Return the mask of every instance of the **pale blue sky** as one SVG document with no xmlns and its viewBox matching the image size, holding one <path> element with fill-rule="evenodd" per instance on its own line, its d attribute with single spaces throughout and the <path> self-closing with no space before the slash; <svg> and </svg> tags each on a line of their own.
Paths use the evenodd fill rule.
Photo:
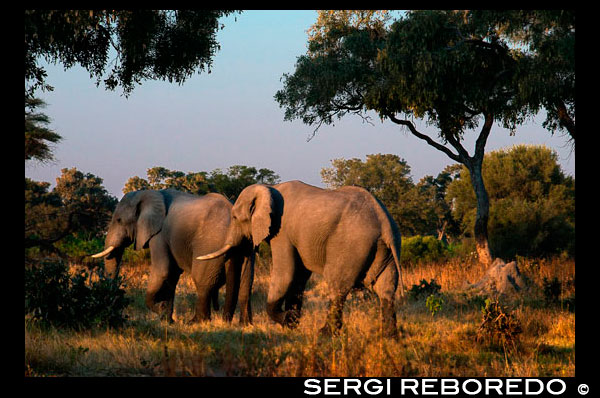
<svg viewBox="0 0 600 398">
<path fill-rule="evenodd" d="M 44 111 L 52 120 L 50 127 L 64 137 L 54 150 L 56 161 L 50 164 L 26 162 L 25 175 L 35 180 L 51 182 L 53 187 L 61 169 L 67 167 L 94 174 L 104 179 L 104 185 L 111 194 L 121 199 L 123 187 L 128 178 L 136 175 L 145 178 L 147 169 L 156 166 L 186 172 L 209 171 L 237 164 L 271 169 L 280 175 L 282 181 L 297 179 L 321 187 L 320 170 L 336 158 L 362 158 L 371 153 L 393 153 L 405 159 L 411 167 L 413 180 L 417 181 L 425 175 L 436 175 L 447 165 L 453 163 L 447 156 L 388 121 L 382 124 L 375 116 L 372 125 L 363 123 L 358 116 L 348 116 L 331 126 L 322 126 L 313 140 L 306 142 L 313 129 L 300 121 L 284 122 L 283 111 L 272 97 L 282 86 L 280 79 L 284 73 L 293 73 L 296 57 L 306 52 L 307 30 L 316 20 L 316 11 L 268 11 L 252 10 L 224 19 L 225 27 L 217 36 L 221 47 L 214 60 L 211 74 L 196 74 L 180 86 L 166 82 L 145 81 L 126 99 L 119 90 L 112 92 L 96 86 L 86 71 L 77 66 L 64 72 L 61 65 L 49 65 L 47 82 L 55 87 L 54 91 L 38 95 L 48 103 Z M 552 134 L 541 127 L 542 115 L 520 128 L 513 137 L 498 125 L 494 127 L 488 141 L 487 151 L 519 144 L 543 144 L 557 151 L 563 172 L 575 175 L 575 154 L 562 134 Z M 466 135 L 465 147 L 472 153 L 476 133 Z M 435 137 L 435 130 L 417 122 L 421 130 Z"/>
</svg>

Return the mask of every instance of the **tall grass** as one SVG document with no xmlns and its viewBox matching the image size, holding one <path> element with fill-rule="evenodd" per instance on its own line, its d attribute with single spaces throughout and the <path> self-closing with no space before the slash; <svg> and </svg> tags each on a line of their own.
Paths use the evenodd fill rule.
<svg viewBox="0 0 600 398">
<path fill-rule="evenodd" d="M 326 318 L 326 283 L 317 275 L 312 276 L 307 287 L 301 322 L 296 330 L 284 329 L 268 320 L 265 309 L 268 286 L 268 264 L 257 262 L 252 302 L 254 315 L 252 325 L 241 327 L 236 317 L 230 325 L 217 313 L 210 322 L 189 325 L 185 322 L 193 316 L 195 289 L 192 279 L 184 272 L 177 288 L 174 325 L 161 322 L 145 308 L 143 297 L 149 270 L 144 263 L 129 264 L 123 268 L 127 295 L 133 300 L 126 311 L 129 321 L 120 329 L 76 331 L 43 326 L 25 316 L 25 376 L 63 375 L 78 376 L 337 376 L 369 377 L 374 376 L 575 376 L 575 316 L 570 307 L 574 301 L 575 260 L 561 259 L 518 259 L 518 266 L 534 287 L 526 298 L 509 306 L 523 329 L 514 351 L 507 353 L 497 347 L 477 341 L 477 331 L 482 319 L 482 298 L 464 293 L 465 284 L 477 281 L 486 271 L 474 261 L 453 260 L 416 265 L 404 270 L 404 284 L 408 288 L 424 279 L 440 284 L 445 304 L 433 317 L 423 301 L 404 301 L 396 308 L 401 338 L 397 340 L 383 338 L 380 332 L 379 312 L 376 296 L 366 291 L 352 291 L 344 308 L 344 325 L 339 337 L 321 338 L 317 333 Z M 543 277 L 557 277 L 561 284 L 561 303 L 554 305 L 544 304 Z"/>
</svg>

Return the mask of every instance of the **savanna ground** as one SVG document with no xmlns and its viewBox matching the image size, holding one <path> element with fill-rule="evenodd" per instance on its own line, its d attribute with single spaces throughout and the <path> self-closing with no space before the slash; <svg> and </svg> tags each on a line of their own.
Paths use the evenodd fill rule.
<svg viewBox="0 0 600 398">
<path fill-rule="evenodd" d="M 257 259 L 252 302 L 253 325 L 239 326 L 237 313 L 232 324 L 227 324 L 218 313 L 208 322 L 190 325 L 184 322 L 193 316 L 195 289 L 191 278 L 184 272 L 177 288 L 175 306 L 175 324 L 160 321 L 145 308 L 144 295 L 149 268 L 143 264 L 123 266 L 127 295 L 132 300 L 126 311 L 128 322 L 120 329 L 77 331 L 44 326 L 25 317 L 25 376 L 339 376 L 366 377 L 417 376 L 510 376 L 533 377 L 554 376 L 567 377 L 575 375 L 575 314 L 564 299 L 574 298 L 575 261 L 566 259 L 533 260 L 519 258 L 518 263 L 521 272 L 531 280 L 533 289 L 519 301 L 508 306 L 509 314 L 520 322 L 521 330 L 513 347 L 506 348 L 477 339 L 477 332 L 482 322 L 483 297 L 465 293 L 465 283 L 478 281 L 486 272 L 476 261 L 453 260 L 443 263 L 421 264 L 404 269 L 403 278 L 406 287 L 433 279 L 441 286 L 442 308 L 433 316 L 423 300 L 406 300 L 396 308 L 401 337 L 397 340 L 381 338 L 377 297 L 364 290 L 354 292 L 349 296 L 344 309 L 344 326 L 339 336 L 327 339 L 317 334 L 326 317 L 325 284 L 318 275 L 313 275 L 307 287 L 302 317 L 298 328 L 290 331 L 270 322 L 265 312 L 269 265 Z M 562 287 L 561 300 L 553 305 L 544 300 L 543 279 L 558 278 Z M 222 305 L 224 292 L 223 288 L 219 294 Z"/>
</svg>

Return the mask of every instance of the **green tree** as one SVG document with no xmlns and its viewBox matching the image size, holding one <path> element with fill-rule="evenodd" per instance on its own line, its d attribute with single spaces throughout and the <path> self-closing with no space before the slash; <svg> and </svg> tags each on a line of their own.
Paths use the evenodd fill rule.
<svg viewBox="0 0 600 398">
<path fill-rule="evenodd" d="M 231 14 L 234 10 L 25 10 L 25 69 L 26 93 L 31 94 L 37 89 L 52 90 L 51 86 L 46 82 L 47 73 L 38 62 L 43 57 L 48 62 L 61 62 L 66 69 L 78 64 L 87 70 L 98 86 L 102 81 L 106 89 L 114 90 L 119 85 L 128 96 L 136 85 L 147 79 L 182 83 L 195 72 L 210 71 L 213 57 L 220 48 L 216 38 L 217 31 L 224 26 L 218 22 L 220 18 Z"/>
<path fill-rule="evenodd" d="M 61 176 L 56 179 L 56 187 L 49 192 L 50 183 L 44 182 L 37 182 L 25 177 L 25 248 L 38 247 L 53 252 L 58 252 L 55 243 L 72 234 L 77 234 L 87 239 L 100 236 L 103 232 L 117 203 L 117 199 L 111 196 L 102 185 L 102 179 L 90 173 L 85 174 L 73 168 L 69 169 L 61 169 Z"/>
<path fill-rule="evenodd" d="M 50 120 L 48 116 L 40 112 L 36 112 L 36 108 L 41 108 L 45 106 L 45 102 L 40 99 L 31 97 L 25 97 L 25 160 L 35 160 L 44 162 L 53 160 L 52 149 L 49 144 L 61 141 L 61 136 L 45 126 L 49 124 Z"/>
<path fill-rule="evenodd" d="M 470 170 L 471 184 L 477 199 L 476 219 L 473 228 L 480 262 L 489 265 L 492 259 L 488 239 L 489 200 L 481 171 L 486 143 L 495 122 L 513 130 L 531 116 L 540 91 L 533 89 L 528 97 L 528 80 L 535 71 L 530 61 L 535 54 L 510 44 L 511 37 L 500 31 L 498 17 L 472 18 L 469 11 L 411 11 L 389 25 L 384 13 L 336 11 L 321 11 L 317 22 L 310 31 L 308 54 L 298 57 L 294 73 L 283 75 L 284 86 L 274 97 L 285 110 L 284 120 L 301 119 L 305 124 L 316 125 L 315 133 L 323 123 L 330 124 L 336 119 L 352 113 L 368 119 L 367 111 L 375 111 L 382 120 L 388 120 L 409 130 L 412 134 Z M 412 118 L 423 119 L 438 130 L 437 140 L 418 130 Z M 479 128 L 472 156 L 462 144 L 465 133 Z M 543 81 L 545 74 L 537 73 L 535 81 Z M 515 22 L 508 17 L 505 23 Z M 561 15 L 549 13 L 549 17 Z M 574 32 L 574 21 L 570 29 Z"/>
<path fill-rule="evenodd" d="M 490 245 L 499 256 L 510 258 L 518 254 L 536 256 L 555 254 L 564 251 L 573 253 L 575 245 L 575 182 L 573 178 L 564 174 L 559 166 L 556 153 L 547 147 L 519 145 L 511 148 L 491 152 L 486 155 L 482 173 L 486 179 L 490 200 Z M 468 169 L 462 167 L 459 177 L 448 185 L 447 199 L 452 202 L 454 217 L 461 222 L 461 227 L 464 234 L 469 236 L 475 216 L 475 198 L 469 183 L 470 178 Z"/>
<path fill-rule="evenodd" d="M 258 170 L 254 167 L 239 165 L 230 166 L 225 173 L 220 169 L 216 169 L 209 173 L 203 171 L 186 173 L 170 170 L 163 167 L 154 167 L 147 170 L 147 180 L 136 176 L 129 178 L 123 189 L 123 193 L 143 189 L 164 189 L 171 188 L 201 195 L 210 192 L 216 192 L 222 194 L 232 201 L 236 199 L 240 192 L 247 186 L 257 183 L 274 184 L 279 181 L 279 176 L 271 170 L 265 168 Z"/>
</svg>

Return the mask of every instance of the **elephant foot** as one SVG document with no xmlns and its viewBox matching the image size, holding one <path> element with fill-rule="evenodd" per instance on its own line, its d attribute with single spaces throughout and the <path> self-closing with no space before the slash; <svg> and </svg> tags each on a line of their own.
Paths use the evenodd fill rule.
<svg viewBox="0 0 600 398">
<path fill-rule="evenodd" d="M 295 329 L 299 325 L 299 321 L 300 315 L 297 311 L 291 310 L 284 312 L 284 318 L 282 324 L 283 326 L 291 329 Z"/>
<path fill-rule="evenodd" d="M 186 320 L 186 324 L 191 325 L 207 321 L 210 321 L 210 317 L 195 315 L 192 318 L 187 321 Z"/>
<path fill-rule="evenodd" d="M 247 326 L 252 324 L 252 320 L 250 316 L 246 315 L 240 315 L 240 317 L 239 322 L 241 326 Z"/>
</svg>

